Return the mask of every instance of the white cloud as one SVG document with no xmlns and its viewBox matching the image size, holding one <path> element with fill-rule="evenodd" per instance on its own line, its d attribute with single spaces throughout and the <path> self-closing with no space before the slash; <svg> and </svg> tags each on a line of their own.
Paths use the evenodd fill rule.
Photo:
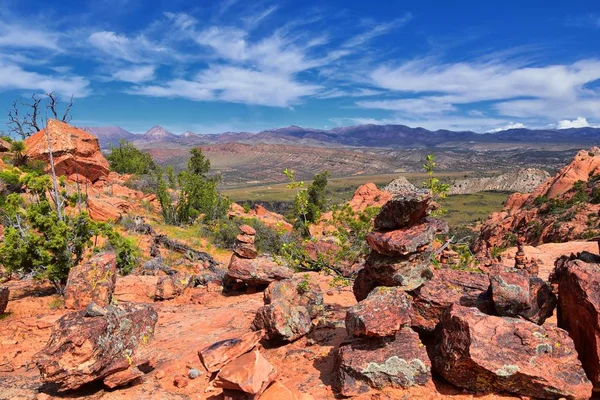
<svg viewBox="0 0 600 400">
<path fill-rule="evenodd" d="M 511 129 L 519 129 L 526 128 L 525 124 L 519 123 L 514 123 L 512 122 L 502 127 L 491 129 L 486 132 L 490 133 L 494 133 L 503 131 Z"/>
<path fill-rule="evenodd" d="M 30 24 L 26 25 L 18 24 L 0 20 L 0 47 L 10 48 L 31 49 L 43 49 L 57 51 L 61 49 L 58 43 L 60 34 L 40 29 Z"/>
<path fill-rule="evenodd" d="M 27 71 L 20 66 L 2 63 L 0 61 L 0 91 L 17 89 L 50 92 L 54 92 L 63 97 L 69 97 L 72 95 L 76 97 L 84 97 L 90 94 L 89 81 L 82 77 L 73 75 L 60 77 L 58 76 L 47 75 L 35 72 Z"/>
<path fill-rule="evenodd" d="M 131 68 L 126 69 L 122 69 L 114 73 L 113 76 L 116 79 L 122 81 L 136 83 L 143 82 L 153 80 L 155 76 L 155 67 L 150 65 L 144 66 L 135 66 Z"/>
<path fill-rule="evenodd" d="M 361 101 L 356 103 L 359 107 L 371 109 L 378 109 L 400 111 L 411 114 L 421 115 L 424 114 L 439 114 L 447 112 L 456 111 L 456 107 L 449 103 L 444 101 L 439 98 L 426 98 L 395 99 L 391 100 Z"/>
<path fill-rule="evenodd" d="M 182 97 L 194 100 L 217 100 L 248 104 L 281 107 L 287 107 L 298 102 L 303 97 L 316 93 L 321 87 L 316 85 L 299 82 L 286 75 L 280 75 L 253 70 L 230 66 L 216 66 L 202 71 L 197 74 L 194 80 L 176 80 L 168 82 L 164 85 L 158 85 L 136 88 L 129 93 L 158 97 Z"/>
<path fill-rule="evenodd" d="M 316 97 L 324 99 L 344 97 L 366 97 L 379 95 L 385 92 L 380 90 L 376 90 L 365 88 L 343 89 L 334 88 L 323 92 L 318 94 Z"/>
<path fill-rule="evenodd" d="M 344 43 L 343 47 L 350 48 L 354 48 L 365 44 L 375 38 L 389 33 L 393 30 L 398 28 L 406 24 L 413 19 L 413 15 L 410 13 L 406 13 L 403 17 L 395 20 L 391 22 L 383 23 L 378 24 L 366 31 L 351 38 Z"/>
<path fill-rule="evenodd" d="M 579 117 L 573 120 L 563 120 L 559 121 L 557 125 L 557 129 L 581 128 L 590 126 L 590 125 L 585 117 Z"/>
<path fill-rule="evenodd" d="M 91 34 L 88 38 L 89 43 L 94 47 L 113 59 L 118 59 L 127 61 L 133 63 L 147 63 L 150 61 L 157 61 L 158 58 L 172 57 L 176 56 L 175 52 L 164 46 L 152 42 L 142 35 L 131 38 L 127 36 L 118 34 L 110 31 L 99 31 Z"/>
</svg>

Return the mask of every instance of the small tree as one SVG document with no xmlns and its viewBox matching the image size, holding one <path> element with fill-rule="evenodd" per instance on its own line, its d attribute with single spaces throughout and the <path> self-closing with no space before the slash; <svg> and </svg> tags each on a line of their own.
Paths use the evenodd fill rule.
<svg viewBox="0 0 600 400">
<path fill-rule="evenodd" d="M 150 155 L 139 150 L 126 140 L 120 140 L 118 147 L 111 147 L 110 151 L 106 158 L 109 162 L 111 169 L 112 170 L 118 173 L 125 174 L 125 173 L 138 175 L 147 174 L 156 169 L 155 163 Z"/>
<path fill-rule="evenodd" d="M 310 236 L 309 225 L 318 221 L 322 212 L 326 210 L 327 206 L 327 201 L 325 195 L 329 174 L 327 170 L 315 175 L 311 184 L 306 189 L 304 181 L 297 181 L 295 177 L 295 171 L 286 168 L 283 172 L 289 181 L 287 185 L 288 189 L 296 190 L 292 212 L 292 216 L 294 227 L 299 231 L 302 236 Z"/>
<path fill-rule="evenodd" d="M 423 169 L 424 169 L 428 176 L 427 180 L 423 182 L 423 186 L 431 192 L 434 201 L 438 201 L 446 198 L 448 194 L 450 188 L 450 184 L 441 183 L 439 179 L 434 176 L 435 170 L 437 166 L 434 154 L 430 154 L 426 156 L 426 161 L 423 165 Z M 434 211 L 434 215 L 438 215 L 439 216 L 445 214 L 446 210 L 442 208 L 437 209 L 439 210 Z"/>
<path fill-rule="evenodd" d="M 313 176 L 313 181 L 307 190 L 307 199 L 308 203 L 307 208 L 307 218 L 308 222 L 313 223 L 317 222 L 322 214 L 327 208 L 327 199 L 325 194 L 328 182 L 329 173 L 327 170 Z"/>
</svg>

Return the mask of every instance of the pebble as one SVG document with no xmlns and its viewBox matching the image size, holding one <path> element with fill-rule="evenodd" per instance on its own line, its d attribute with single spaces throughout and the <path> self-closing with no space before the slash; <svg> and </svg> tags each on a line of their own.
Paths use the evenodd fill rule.
<svg viewBox="0 0 600 400">
<path fill-rule="evenodd" d="M 201 372 L 194 368 L 192 368 L 191 370 L 190 368 L 188 375 L 190 379 L 195 379 L 199 377 Z"/>
<path fill-rule="evenodd" d="M 179 376 L 176 376 L 173 382 L 175 387 L 182 388 L 188 385 L 188 380 L 183 377 Z"/>
</svg>

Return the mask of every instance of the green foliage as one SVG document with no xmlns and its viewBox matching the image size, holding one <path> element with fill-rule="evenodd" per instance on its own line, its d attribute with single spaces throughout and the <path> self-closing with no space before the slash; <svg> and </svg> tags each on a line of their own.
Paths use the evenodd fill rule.
<svg viewBox="0 0 600 400">
<path fill-rule="evenodd" d="M 109 224 L 93 222 L 86 211 L 64 213 L 63 204 L 75 207 L 80 195 L 67 196 L 63 183 L 61 187 L 61 202 L 50 202 L 48 194 L 52 187 L 50 177 L 46 175 L 25 174 L 21 179 L 21 183 L 26 186 L 34 200 L 27 202 L 18 194 L 12 193 L 7 196 L 2 216 L 5 229 L 4 241 L 0 245 L 0 262 L 8 271 L 31 275 L 40 279 L 47 279 L 62 293 L 70 269 L 81 262 L 87 251 L 97 251 L 92 239 L 98 236 L 105 236 L 116 251 L 119 269 L 125 274 L 135 266 L 135 256 L 137 252 L 133 243 L 123 238 Z"/>
<path fill-rule="evenodd" d="M 490 249 L 490 255 L 493 259 L 497 259 L 506 251 L 506 247 L 502 246 L 495 246 Z"/>
<path fill-rule="evenodd" d="M 296 181 L 295 172 L 286 168 L 283 172 L 289 181 L 286 187 L 289 189 L 296 190 L 291 215 L 294 227 L 303 237 L 310 237 L 309 225 L 318 221 L 322 212 L 327 209 L 327 200 L 325 196 L 325 191 L 328 183 L 329 171 L 324 171 L 315 175 L 311 184 L 306 189 L 304 181 Z"/>
<path fill-rule="evenodd" d="M 12 141 L 10 144 L 10 151 L 13 152 L 13 165 L 17 167 L 25 164 L 26 160 L 25 151 L 25 145 L 23 141 Z"/>
<path fill-rule="evenodd" d="M 298 283 L 297 288 L 298 293 L 302 295 L 303 294 L 308 292 L 310 287 L 310 275 L 308 274 L 304 274 L 302 280 Z"/>
<path fill-rule="evenodd" d="M 106 158 L 109 162 L 111 170 L 120 173 L 134 174 L 138 175 L 147 174 L 156 169 L 156 166 L 150 155 L 141 151 L 136 148 L 129 142 L 125 140 L 120 140 L 118 147 L 111 147 L 110 151 Z"/>
<path fill-rule="evenodd" d="M 162 170 L 157 167 L 156 180 L 156 192 L 161 208 L 165 223 L 176 225 L 191 224 L 201 216 L 204 222 L 216 220 L 225 217 L 231 203 L 229 199 L 219 193 L 217 189 L 219 179 L 207 176 L 210 169 L 210 160 L 203 155 L 201 149 L 191 149 L 191 156 L 186 170 L 179 173 L 176 200 L 175 202 L 168 191 L 168 186 L 164 179 Z M 174 177 L 168 177 L 170 185 L 175 185 Z"/>
<path fill-rule="evenodd" d="M 423 186 L 431 192 L 434 201 L 444 200 L 448 195 L 450 189 L 450 185 L 443 183 L 436 177 L 434 175 L 437 165 L 435 161 L 435 154 L 430 154 L 426 156 L 426 161 L 423 165 L 423 169 L 424 169 L 428 176 L 427 180 L 423 182 Z M 443 215 L 447 210 L 443 208 L 438 208 L 440 209 L 434 211 L 431 215 L 438 216 Z"/>
</svg>

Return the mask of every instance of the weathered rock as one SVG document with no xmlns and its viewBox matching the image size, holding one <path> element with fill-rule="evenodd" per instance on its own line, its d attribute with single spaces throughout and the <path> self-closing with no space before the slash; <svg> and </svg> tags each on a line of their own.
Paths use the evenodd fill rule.
<svg viewBox="0 0 600 400">
<path fill-rule="evenodd" d="M 54 326 L 51 336 L 46 346 L 33 358 L 40 371 L 43 382 L 56 385 L 60 392 L 76 389 L 87 383 L 98 380 L 103 380 L 116 373 L 137 367 L 142 371 L 153 364 L 153 357 L 147 344 L 152 339 L 158 316 L 151 306 L 124 304 L 120 307 L 108 306 L 106 315 L 97 317 L 85 317 L 85 311 L 72 312 L 59 319 Z M 124 377 L 128 375 L 132 377 L 136 375 L 134 370 L 130 373 L 124 373 L 106 381 L 111 385 L 124 384 Z"/>
<path fill-rule="evenodd" d="M 215 372 L 219 370 L 228 363 L 242 355 L 250 351 L 257 345 L 264 335 L 263 331 L 244 333 L 242 336 L 219 341 L 198 351 L 199 358 L 205 367 L 209 372 Z"/>
<path fill-rule="evenodd" d="M 493 311 L 491 300 L 487 293 L 489 285 L 489 277 L 485 274 L 447 269 L 434 270 L 433 278 L 414 291 L 410 292 L 412 296 L 412 326 L 427 332 L 433 332 L 443 313 L 453 304 L 458 304 L 469 307 L 476 307 L 485 312 Z"/>
<path fill-rule="evenodd" d="M 69 273 L 66 287 L 64 293 L 64 301 L 66 309 L 84 310 L 91 301 L 104 308 L 109 305 L 115 289 L 117 275 L 116 268 L 116 255 L 112 252 L 107 252 L 95 256 L 85 263 L 75 266 Z"/>
<path fill-rule="evenodd" d="M 415 253 L 405 256 L 394 256 L 396 257 L 382 255 L 372 252 L 366 259 L 362 274 L 359 272 L 354 285 L 356 299 L 360 301 L 364 299 L 370 290 L 377 286 L 398 286 L 408 291 L 414 290 L 433 277 L 433 272 L 430 266 L 430 259 L 429 253 Z"/>
<path fill-rule="evenodd" d="M 0 315 L 4 313 L 6 310 L 9 301 L 10 291 L 8 287 L 0 286 Z"/>
<path fill-rule="evenodd" d="M 0 152 L 6 152 L 10 151 L 11 147 L 11 144 L 5 140 L 1 138 L 0 139 Z"/>
<path fill-rule="evenodd" d="M 258 394 L 263 392 L 266 388 L 276 377 L 276 370 L 257 349 L 241 356 L 221 369 L 214 381 L 214 386 L 227 389 L 238 390 L 251 394 Z"/>
<path fill-rule="evenodd" d="M 252 227 L 246 224 L 244 224 L 240 226 L 239 229 L 243 235 L 253 236 L 256 235 L 256 230 Z"/>
<path fill-rule="evenodd" d="M 303 274 L 296 274 L 290 279 L 273 282 L 268 286 L 264 293 L 264 301 L 265 305 L 271 304 L 277 302 L 286 302 L 294 305 L 306 307 L 312 319 L 316 318 L 322 314 L 324 310 L 323 295 L 315 273 L 305 273 Z"/>
<path fill-rule="evenodd" d="M 401 177 L 395 179 L 383 188 L 383 190 L 389 193 L 394 196 L 411 194 L 418 190 L 414 185 L 407 180 L 404 176 L 399 176 Z"/>
<path fill-rule="evenodd" d="M 572 341 L 565 330 L 549 326 L 544 328 L 526 320 L 504 317 L 489 316 L 473 308 L 454 305 L 445 312 L 436 331 L 436 340 L 432 355 L 434 369 L 450 382 L 456 386 L 477 392 L 504 392 L 537 398 L 554 399 L 562 397 L 573 399 L 588 399 L 591 395 L 592 387 L 582 368 Z"/>
<path fill-rule="evenodd" d="M 276 381 L 270 386 L 265 391 L 260 398 L 262 400 L 299 400 L 297 393 L 278 381 Z"/>
<path fill-rule="evenodd" d="M 374 226 L 376 230 L 392 230 L 399 229 L 414 225 L 427 216 L 432 209 L 433 205 L 431 201 L 431 194 L 427 191 L 421 190 L 413 193 L 396 196 L 383 205 L 380 212 L 374 220 Z"/>
<path fill-rule="evenodd" d="M 371 388 L 381 389 L 385 387 L 406 388 L 417 385 L 424 385 L 431 380 L 431 364 L 425 348 L 421 343 L 416 332 L 406 326 L 396 334 L 395 338 L 354 339 L 341 345 L 335 354 L 333 387 L 341 396 L 353 396 L 363 394 Z"/>
<path fill-rule="evenodd" d="M 596 387 L 600 387 L 600 265 L 595 263 L 587 263 L 574 257 L 563 256 L 556 261 L 555 269 L 550 279 L 553 283 L 558 285 L 558 300 L 557 313 L 559 326 L 567 330 L 573 340 L 586 373 Z"/>
<path fill-rule="evenodd" d="M 293 230 L 293 226 L 285 220 L 284 216 L 268 210 L 260 205 L 256 204 L 253 209 L 247 212 L 243 207 L 236 203 L 231 203 L 228 213 L 228 217 L 251 218 L 255 218 L 268 226 L 279 231 L 292 232 Z"/>
<path fill-rule="evenodd" d="M 530 275 L 525 271 L 508 270 L 494 269 L 490 274 L 490 292 L 495 309 L 498 314 L 502 316 L 515 317 L 521 316 L 533 322 L 541 325 L 545 320 L 551 316 L 556 305 L 556 296 L 552 293 L 552 289 L 541 279 Z"/>
<path fill-rule="evenodd" d="M 353 293 L 357 301 L 361 301 L 367 298 L 369 293 L 378 286 L 378 282 L 374 279 L 366 268 L 361 268 L 363 269 L 359 270 L 353 284 Z"/>
<path fill-rule="evenodd" d="M 256 258 L 258 254 L 257 250 L 253 244 L 237 241 L 236 242 L 233 247 L 233 250 L 236 255 L 242 258 L 252 259 Z"/>
<path fill-rule="evenodd" d="M 145 375 L 139 368 L 134 366 L 125 370 L 117 372 L 104 378 L 103 382 L 108 388 L 113 389 L 117 387 L 124 386 Z M 154 368 L 154 360 L 151 360 L 146 366 Z"/>
<path fill-rule="evenodd" d="M 254 235 L 242 234 L 244 233 L 237 235 L 236 238 L 237 241 L 242 243 L 253 244 L 255 243 L 255 237 Z"/>
<path fill-rule="evenodd" d="M 354 306 L 348 309 L 345 320 L 346 327 L 347 331 L 350 336 L 359 337 L 363 336 L 370 337 L 383 337 L 395 335 L 402 327 L 410 324 L 412 307 L 409 297 L 401 288 L 379 287 L 370 292 L 367 298 L 363 300 Z"/>
<path fill-rule="evenodd" d="M 179 272 L 173 275 L 159 277 L 156 288 L 155 300 L 169 300 L 180 296 L 188 288 L 193 286 L 194 280 L 194 276 L 184 272 Z"/>
<path fill-rule="evenodd" d="M 311 316 L 307 307 L 295 305 L 287 302 L 278 301 L 264 306 L 259 309 L 252 324 L 253 329 L 258 330 L 265 330 L 265 337 L 269 340 L 280 340 L 290 342 L 295 340 L 309 333 L 312 328 Z"/>
<path fill-rule="evenodd" d="M 46 129 L 49 134 L 56 174 L 68 176 L 75 173 L 79 174 L 94 182 L 100 178 L 108 176 L 109 172 L 109 164 L 102 154 L 96 137 L 86 132 L 54 119 L 49 119 L 45 129 L 36 133 L 25 140 L 25 155 L 30 159 L 43 161 L 47 163 L 46 171 L 50 171 L 48 142 L 46 135 Z"/>
<path fill-rule="evenodd" d="M 293 274 L 292 270 L 278 264 L 269 257 L 259 257 L 255 259 L 247 259 L 239 257 L 234 254 L 231 258 L 227 273 L 226 274 L 224 284 L 231 287 L 235 282 L 240 282 L 250 286 L 264 286 L 269 284 L 274 281 L 291 278 Z"/>
<path fill-rule="evenodd" d="M 443 221 L 435 220 L 435 222 L 430 220 L 416 225 L 391 231 L 383 232 L 374 231 L 369 233 L 366 238 L 369 247 L 377 253 L 392 256 L 401 255 L 405 255 L 419 251 L 428 246 L 432 243 L 436 235 L 442 231 L 447 231 L 447 225 Z"/>
</svg>

